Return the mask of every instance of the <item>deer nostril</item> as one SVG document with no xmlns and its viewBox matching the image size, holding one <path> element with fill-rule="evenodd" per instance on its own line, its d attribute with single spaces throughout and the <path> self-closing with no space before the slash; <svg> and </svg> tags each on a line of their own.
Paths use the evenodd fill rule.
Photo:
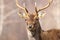
<svg viewBox="0 0 60 40">
<path fill-rule="evenodd" d="M 29 26 L 29 28 L 32 28 L 32 26 Z"/>
<path fill-rule="evenodd" d="M 32 28 L 32 25 L 30 25 L 29 28 Z"/>
</svg>

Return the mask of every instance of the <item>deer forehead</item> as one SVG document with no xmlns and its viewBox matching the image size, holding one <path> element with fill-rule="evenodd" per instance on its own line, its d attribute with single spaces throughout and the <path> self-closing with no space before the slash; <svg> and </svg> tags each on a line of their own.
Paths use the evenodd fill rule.
<svg viewBox="0 0 60 40">
<path fill-rule="evenodd" d="M 36 15 L 32 14 L 29 14 L 25 19 L 26 23 L 31 24 L 35 23 Z"/>
<path fill-rule="evenodd" d="M 33 20 L 37 18 L 37 16 L 33 14 L 28 14 L 27 16 L 26 14 L 26 19 Z"/>
</svg>

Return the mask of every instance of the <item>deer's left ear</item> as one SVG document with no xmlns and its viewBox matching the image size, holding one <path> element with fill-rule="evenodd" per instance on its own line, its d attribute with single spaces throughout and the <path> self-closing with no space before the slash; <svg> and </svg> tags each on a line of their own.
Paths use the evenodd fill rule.
<svg viewBox="0 0 60 40">
<path fill-rule="evenodd" d="M 43 18 L 46 14 L 46 12 L 39 12 L 38 15 L 39 18 Z"/>
</svg>

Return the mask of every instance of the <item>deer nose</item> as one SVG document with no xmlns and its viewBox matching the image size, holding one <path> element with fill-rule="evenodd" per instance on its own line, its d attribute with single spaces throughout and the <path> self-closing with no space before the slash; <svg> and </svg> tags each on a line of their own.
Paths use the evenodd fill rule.
<svg viewBox="0 0 60 40">
<path fill-rule="evenodd" d="M 32 25 L 29 25 L 30 30 L 32 27 Z"/>
</svg>

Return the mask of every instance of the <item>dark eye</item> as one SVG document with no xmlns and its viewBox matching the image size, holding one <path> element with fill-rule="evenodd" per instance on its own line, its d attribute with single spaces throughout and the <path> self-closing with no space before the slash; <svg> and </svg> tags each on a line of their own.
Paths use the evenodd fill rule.
<svg viewBox="0 0 60 40">
<path fill-rule="evenodd" d="M 35 19 L 38 20 L 38 18 Z"/>
<path fill-rule="evenodd" d="M 27 20 L 26 18 L 25 21 Z"/>
</svg>

